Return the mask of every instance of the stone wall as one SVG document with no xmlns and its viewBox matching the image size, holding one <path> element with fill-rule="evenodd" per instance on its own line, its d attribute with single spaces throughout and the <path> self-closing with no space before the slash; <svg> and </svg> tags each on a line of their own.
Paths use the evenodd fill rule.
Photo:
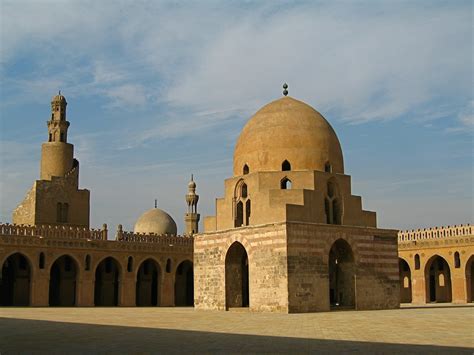
<svg viewBox="0 0 474 355">
<path fill-rule="evenodd" d="M 234 242 L 238 242 L 244 247 L 248 255 L 249 273 L 249 309 L 256 311 L 265 311 L 288 312 L 288 293 L 286 255 L 286 229 L 283 223 L 252 227 L 244 227 L 218 232 L 195 235 L 194 249 L 195 305 L 196 309 L 217 310 L 226 310 L 226 288 L 225 281 L 226 259 L 227 252 Z"/>
<path fill-rule="evenodd" d="M 371 228 L 288 222 L 288 258 L 289 296 L 290 312 L 326 311 L 330 309 L 329 294 L 328 264 L 330 249 L 336 240 L 343 239 L 351 246 L 354 257 L 355 277 L 354 283 L 355 293 L 355 309 L 385 309 L 399 307 L 398 266 L 396 236 L 396 231 Z"/>
</svg>

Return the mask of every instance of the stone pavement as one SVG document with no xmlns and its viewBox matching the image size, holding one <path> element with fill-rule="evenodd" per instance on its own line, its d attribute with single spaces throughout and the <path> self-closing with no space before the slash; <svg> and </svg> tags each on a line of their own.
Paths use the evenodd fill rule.
<svg viewBox="0 0 474 355">
<path fill-rule="evenodd" d="M 472 354 L 474 350 L 474 307 L 470 305 L 461 306 L 404 308 L 396 310 L 374 311 L 344 311 L 304 314 L 279 314 L 236 312 L 214 312 L 196 311 L 191 308 L 0 308 L 0 353 L 95 353 L 99 352 L 138 353 L 148 352 L 163 353 L 307 353 L 311 352 L 336 353 L 466 353 Z"/>
</svg>

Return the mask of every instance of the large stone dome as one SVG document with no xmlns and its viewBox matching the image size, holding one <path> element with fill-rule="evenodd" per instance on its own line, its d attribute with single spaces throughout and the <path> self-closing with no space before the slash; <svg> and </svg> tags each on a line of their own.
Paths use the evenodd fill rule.
<svg viewBox="0 0 474 355">
<path fill-rule="evenodd" d="M 310 106 L 290 97 L 284 97 L 268 104 L 262 108 L 247 122 L 238 139 L 234 152 L 234 176 L 242 175 L 244 166 L 247 165 L 250 172 L 267 171 L 281 171 L 283 162 L 287 160 L 291 166 L 291 170 L 313 170 L 326 171 L 329 162 L 332 173 L 344 173 L 342 150 L 337 135 L 331 126 L 322 115 Z"/>
<path fill-rule="evenodd" d="M 137 233 L 155 234 L 157 235 L 168 234 L 177 235 L 177 226 L 174 220 L 169 214 L 162 210 L 157 208 L 154 208 L 147 211 L 140 216 L 136 223 L 134 227 L 134 232 Z"/>
</svg>

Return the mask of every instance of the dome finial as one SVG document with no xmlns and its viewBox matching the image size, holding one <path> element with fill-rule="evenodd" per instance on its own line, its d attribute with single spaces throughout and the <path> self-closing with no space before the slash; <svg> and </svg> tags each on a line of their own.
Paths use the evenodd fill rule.
<svg viewBox="0 0 474 355">
<path fill-rule="evenodd" d="M 60 97 L 61 94 L 61 90 L 59 90 L 58 94 Z"/>
<path fill-rule="evenodd" d="M 288 84 L 286 83 L 283 84 L 283 89 L 284 89 L 283 91 L 283 95 L 286 96 L 288 95 L 288 89 L 287 91 L 288 87 Z"/>
<path fill-rule="evenodd" d="M 155 199 L 154 202 L 154 207 L 157 208 L 157 199 Z"/>
</svg>

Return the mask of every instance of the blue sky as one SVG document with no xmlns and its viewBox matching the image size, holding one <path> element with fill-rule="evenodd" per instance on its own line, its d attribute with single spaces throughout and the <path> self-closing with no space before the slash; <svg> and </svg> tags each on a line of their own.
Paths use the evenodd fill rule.
<svg viewBox="0 0 474 355">
<path fill-rule="evenodd" d="M 200 196 L 199 210 L 203 216 L 214 214 L 214 199 L 223 195 L 223 179 L 231 176 L 234 144 L 245 122 L 264 104 L 280 97 L 282 82 L 288 82 L 291 96 L 306 102 L 322 113 L 335 128 L 343 148 L 346 173 L 352 176 L 353 193 L 363 197 L 363 208 L 376 211 L 379 227 L 403 229 L 472 222 L 473 212 L 473 10 L 471 1 L 339 1 L 190 1 L 186 2 L 134 1 L 1 1 L 0 91 L 0 221 L 11 221 L 11 214 L 39 174 L 40 146 L 46 139 L 51 97 L 60 89 L 68 101 L 69 141 L 75 145 L 75 156 L 81 161 L 80 186 L 91 190 L 91 225 L 97 227 L 106 222 L 113 231 L 120 222 L 129 230 L 141 213 L 152 207 L 156 197 L 159 205 L 173 216 L 182 232 L 187 183 L 192 172 L 195 176 Z"/>
</svg>

